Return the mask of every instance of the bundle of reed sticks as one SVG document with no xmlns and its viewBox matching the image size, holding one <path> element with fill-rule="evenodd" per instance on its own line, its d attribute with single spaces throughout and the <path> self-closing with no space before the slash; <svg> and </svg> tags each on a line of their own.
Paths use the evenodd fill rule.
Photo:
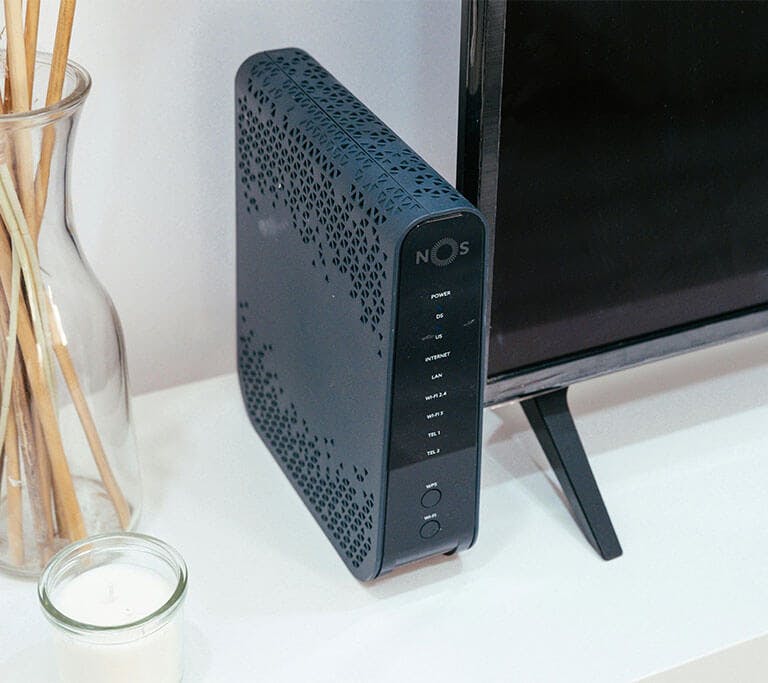
<svg viewBox="0 0 768 683">
<path fill-rule="evenodd" d="M 50 289 L 45 286 L 38 258 L 38 242 L 43 225 L 56 135 L 55 125 L 45 125 L 38 145 L 34 145 L 29 128 L 0 125 L 0 500 L 6 499 L 0 507 L 0 529 L 7 532 L 7 548 L 0 547 L 0 559 L 18 567 L 42 565 L 61 542 L 82 539 L 88 533 L 56 413 L 56 384 L 59 371 L 77 413 L 102 482 L 123 529 L 130 523 L 131 510 L 113 474 L 69 350 L 67 339 Z M 0 104 L 4 115 L 31 112 L 41 0 L 10 0 L 4 0 L 6 53 L 6 77 Z M 62 99 L 76 0 L 60 0 L 45 107 L 53 106 Z M 24 557 L 31 547 L 36 549 L 37 558 Z M 23 515 L 25 505 L 32 515 Z"/>
</svg>

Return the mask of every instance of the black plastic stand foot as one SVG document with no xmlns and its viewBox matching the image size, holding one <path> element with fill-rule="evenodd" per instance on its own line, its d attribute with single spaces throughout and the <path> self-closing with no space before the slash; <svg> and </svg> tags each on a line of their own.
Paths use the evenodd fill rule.
<svg viewBox="0 0 768 683">
<path fill-rule="evenodd" d="M 610 560 L 620 556 L 622 550 L 568 407 L 567 398 L 568 387 L 522 401 L 522 407 L 554 471 L 572 510 L 575 520 L 587 539 L 604 560 Z"/>
</svg>

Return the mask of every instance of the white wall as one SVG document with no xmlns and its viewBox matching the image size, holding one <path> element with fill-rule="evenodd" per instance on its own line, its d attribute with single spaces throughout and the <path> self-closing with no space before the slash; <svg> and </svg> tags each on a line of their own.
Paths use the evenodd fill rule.
<svg viewBox="0 0 768 683">
<path fill-rule="evenodd" d="M 293 45 L 308 50 L 448 179 L 454 179 L 460 20 L 460 0 L 363 1 L 357 0 L 161 0 L 79 0 L 71 56 L 90 71 L 95 83 L 80 125 L 73 170 L 74 211 L 81 243 L 93 267 L 112 295 L 124 325 L 134 394 L 231 371 L 235 368 L 233 79 L 240 62 L 254 52 Z M 43 3 L 40 48 L 51 50 L 57 3 Z"/>
</svg>

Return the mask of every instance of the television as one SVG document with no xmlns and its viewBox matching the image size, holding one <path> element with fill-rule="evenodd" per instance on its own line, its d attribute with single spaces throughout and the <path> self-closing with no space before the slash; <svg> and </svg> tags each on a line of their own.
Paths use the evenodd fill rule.
<svg viewBox="0 0 768 683">
<path fill-rule="evenodd" d="M 463 0 L 457 188 L 487 216 L 493 231 L 486 404 L 519 398 L 586 536 L 605 559 L 622 552 L 567 407 L 567 387 L 580 380 L 768 329 L 768 3 Z"/>
</svg>

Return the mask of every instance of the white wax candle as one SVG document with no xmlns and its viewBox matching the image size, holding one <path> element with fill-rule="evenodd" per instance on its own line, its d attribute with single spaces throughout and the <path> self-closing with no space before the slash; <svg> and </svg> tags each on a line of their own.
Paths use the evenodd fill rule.
<svg viewBox="0 0 768 683">
<path fill-rule="evenodd" d="M 180 617 L 177 612 L 169 622 L 157 629 L 157 625 L 150 623 L 129 634 L 130 638 L 116 638 L 119 642 L 105 642 L 97 636 L 93 638 L 59 631 L 56 637 L 57 658 L 61 679 L 66 683 L 135 683 L 139 682 L 166 683 L 178 683 L 182 677 L 181 647 L 182 643 Z M 57 588 L 52 597 L 53 604 L 61 613 L 74 620 L 94 626 L 123 626 L 137 621 L 153 613 L 165 604 L 173 593 L 175 586 L 152 570 L 134 565 L 117 563 L 96 567 L 76 576 Z"/>
</svg>

